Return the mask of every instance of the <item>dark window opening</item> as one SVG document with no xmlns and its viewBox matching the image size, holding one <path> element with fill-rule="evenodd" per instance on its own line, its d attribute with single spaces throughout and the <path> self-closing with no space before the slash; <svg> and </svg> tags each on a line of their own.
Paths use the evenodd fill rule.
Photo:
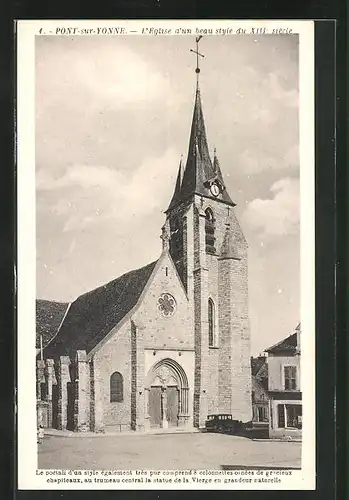
<svg viewBox="0 0 349 500">
<path fill-rule="evenodd" d="M 40 398 L 42 401 L 46 400 L 47 396 L 47 386 L 46 382 L 42 382 L 44 383 L 40 383 Z"/>
<path fill-rule="evenodd" d="M 287 423 L 287 427 L 295 428 L 300 429 L 302 428 L 302 406 L 300 405 L 286 405 Z"/>
<path fill-rule="evenodd" d="M 208 335 L 209 345 L 211 347 L 213 347 L 215 342 L 215 315 L 214 304 L 211 298 L 208 301 L 208 331 L 209 337 Z"/>
<path fill-rule="evenodd" d="M 211 254 L 215 254 L 216 253 L 215 242 L 215 221 L 213 213 L 211 209 L 208 207 L 205 211 L 205 234 L 206 252 Z"/>
<path fill-rule="evenodd" d="M 286 404 L 288 405 L 278 405 L 278 427 L 283 428 L 291 428 L 302 429 L 302 405 L 298 404 L 299 405 L 292 405 Z"/>
<path fill-rule="evenodd" d="M 110 380 L 110 402 L 122 402 L 123 400 L 123 379 L 122 375 L 118 372 L 115 372 L 111 375 Z"/>
<path fill-rule="evenodd" d="M 170 219 L 170 249 L 172 257 L 175 262 L 182 258 L 183 254 L 183 237 L 180 222 L 178 217 L 174 217 Z"/>
<path fill-rule="evenodd" d="M 267 409 L 265 406 L 261 406 L 259 407 L 258 408 L 258 421 L 260 422 L 264 422 L 268 421 L 268 414 Z"/>
<path fill-rule="evenodd" d="M 285 428 L 285 408 L 283 404 L 279 405 L 278 406 L 278 427 L 281 428 Z"/>
</svg>

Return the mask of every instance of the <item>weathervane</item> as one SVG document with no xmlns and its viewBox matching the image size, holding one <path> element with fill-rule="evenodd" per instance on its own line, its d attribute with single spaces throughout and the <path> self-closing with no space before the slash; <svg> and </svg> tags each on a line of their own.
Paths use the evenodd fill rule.
<svg viewBox="0 0 349 500">
<path fill-rule="evenodd" d="M 197 38 L 196 36 L 196 50 L 190 49 L 190 51 L 196 54 L 196 67 L 195 71 L 197 76 L 197 83 L 198 85 L 200 69 L 199 64 L 199 56 L 201 57 L 205 57 L 203 54 L 199 53 L 198 48 L 199 41 L 202 39 L 202 36 L 198 36 Z"/>
</svg>

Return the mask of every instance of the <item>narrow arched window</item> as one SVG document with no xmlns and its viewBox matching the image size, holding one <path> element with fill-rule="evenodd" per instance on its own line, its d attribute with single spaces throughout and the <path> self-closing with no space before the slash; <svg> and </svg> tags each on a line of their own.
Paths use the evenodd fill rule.
<svg viewBox="0 0 349 500">
<path fill-rule="evenodd" d="M 215 254 L 216 251 L 215 246 L 215 221 L 213 211 L 209 208 L 208 207 L 205 211 L 205 234 L 206 252 L 208 253 Z"/>
<path fill-rule="evenodd" d="M 123 378 L 120 372 L 115 372 L 111 375 L 110 380 L 110 402 L 122 402 L 123 400 Z"/>
<path fill-rule="evenodd" d="M 213 348 L 215 341 L 215 308 L 212 299 L 208 299 L 208 334 L 209 346 Z"/>
</svg>

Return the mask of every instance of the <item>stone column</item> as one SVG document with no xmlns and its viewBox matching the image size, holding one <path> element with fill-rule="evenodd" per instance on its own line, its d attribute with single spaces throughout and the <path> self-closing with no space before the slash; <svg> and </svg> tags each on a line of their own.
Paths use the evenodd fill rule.
<svg viewBox="0 0 349 500">
<path fill-rule="evenodd" d="M 94 397 L 93 403 L 94 417 L 94 432 L 104 432 L 105 428 L 104 422 L 103 401 L 104 394 L 103 393 L 103 382 L 100 375 L 99 366 L 99 360 L 95 358 L 93 360 L 93 380 L 91 380 L 90 387 L 93 387 Z"/>
<path fill-rule="evenodd" d="M 52 422 L 53 418 L 52 411 L 53 411 L 52 406 L 52 386 L 57 383 L 54 370 L 54 360 L 52 359 L 47 359 L 46 362 L 46 376 L 47 390 L 48 412 L 48 427 L 52 429 Z"/>
<path fill-rule="evenodd" d="M 78 350 L 76 354 L 76 395 L 77 417 L 76 426 L 75 430 L 79 432 L 85 432 L 90 430 L 90 370 L 86 355 L 86 351 L 82 350 Z"/>
<path fill-rule="evenodd" d="M 67 427 L 67 405 L 68 401 L 67 392 L 67 384 L 70 380 L 70 375 L 69 371 L 70 359 L 68 356 L 60 356 L 58 363 L 58 418 L 57 418 L 59 430 L 65 430 Z"/>
<path fill-rule="evenodd" d="M 150 429 L 150 425 L 149 406 L 149 394 L 150 388 L 145 388 L 144 395 L 144 416 L 145 414 L 144 422 L 145 430 L 149 430 Z"/>
<path fill-rule="evenodd" d="M 36 380 L 37 384 L 36 386 L 36 390 L 37 400 L 41 400 L 41 384 L 46 382 L 45 381 L 45 362 L 42 360 L 37 360 Z"/>
<path fill-rule="evenodd" d="M 137 430 L 137 374 L 138 370 L 137 361 L 137 328 L 134 322 L 131 319 L 131 354 L 130 358 L 131 374 L 131 409 L 130 416 L 131 430 Z"/>
<path fill-rule="evenodd" d="M 188 400 L 189 391 L 188 388 L 182 388 L 179 392 L 179 407 L 180 411 L 179 416 L 179 426 L 184 427 L 189 426 L 189 420 L 190 420 Z"/>
<path fill-rule="evenodd" d="M 166 387 L 163 387 L 162 390 L 161 395 L 161 399 L 162 419 L 162 427 L 163 429 L 167 429 L 168 428 L 167 413 L 167 398 Z"/>
<path fill-rule="evenodd" d="M 136 380 L 136 431 L 144 431 L 145 427 L 145 416 L 148 412 L 148 409 L 146 409 L 145 396 L 145 365 L 144 342 L 144 326 L 137 323 L 136 328 L 136 361 L 137 365 Z"/>
</svg>

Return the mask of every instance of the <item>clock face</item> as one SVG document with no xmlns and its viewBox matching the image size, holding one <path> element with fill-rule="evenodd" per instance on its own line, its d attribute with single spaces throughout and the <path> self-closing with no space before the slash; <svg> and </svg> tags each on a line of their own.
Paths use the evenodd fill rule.
<svg viewBox="0 0 349 500">
<path fill-rule="evenodd" d="M 216 197 L 220 194 L 220 190 L 218 185 L 214 183 L 213 185 L 212 183 L 210 190 L 212 195 Z"/>
</svg>

